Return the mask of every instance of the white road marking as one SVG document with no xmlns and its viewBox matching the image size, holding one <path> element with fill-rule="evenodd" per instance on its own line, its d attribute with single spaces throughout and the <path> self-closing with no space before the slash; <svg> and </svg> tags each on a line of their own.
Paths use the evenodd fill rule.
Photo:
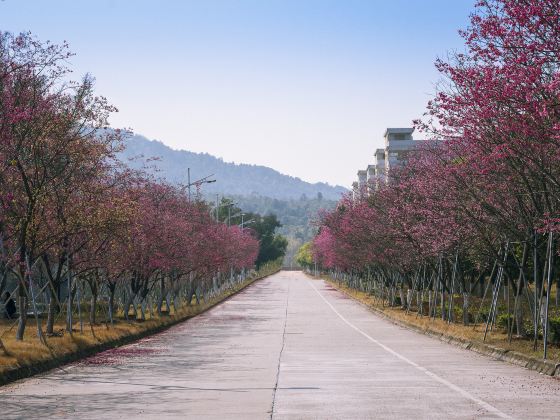
<svg viewBox="0 0 560 420">
<path fill-rule="evenodd" d="M 325 298 L 313 284 L 309 279 L 308 281 L 310 285 L 321 298 L 343 322 L 366 338 L 394 356 L 419 370 L 436 381 L 455 391 L 464 397 L 476 403 L 489 412 L 501 418 L 512 419 L 512 417 L 504 413 L 495 407 L 471 394 L 467 391 L 441 377 L 422 366 L 421 366 L 372 337 L 350 322 L 335 309 L 332 304 L 325 299 Z"/>
</svg>

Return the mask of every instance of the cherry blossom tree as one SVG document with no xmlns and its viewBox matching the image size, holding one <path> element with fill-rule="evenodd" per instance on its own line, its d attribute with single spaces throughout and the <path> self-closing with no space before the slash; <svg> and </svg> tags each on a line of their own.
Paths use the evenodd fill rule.
<svg viewBox="0 0 560 420">
<path fill-rule="evenodd" d="M 40 42 L 27 33 L 16 35 L 0 33 L 0 289 L 4 288 L 10 276 L 17 278 L 19 317 L 16 339 L 23 340 L 29 310 L 35 315 L 38 336 L 45 342 L 37 301 L 39 296 L 45 296 L 49 305 L 46 333 L 52 335 L 56 311 L 66 311 L 67 331 L 73 333 L 73 313 L 77 305 L 81 331 L 83 323 L 81 303 L 86 292 L 91 299 L 89 324 L 95 325 L 99 294 L 108 295 L 108 318 L 113 323 L 117 289 L 123 292 L 122 309 L 128 319 L 131 305 L 135 315 L 139 304 L 142 318 L 147 307 L 152 312 L 154 299 L 158 300 L 159 313 L 164 299 L 177 310 L 182 294 L 190 304 L 194 291 L 217 293 L 227 287 L 238 272 L 253 267 L 260 246 L 250 231 L 228 226 L 213 219 L 209 206 L 199 199 L 192 201 L 184 189 L 150 178 L 147 174 L 126 169 L 116 158 L 115 153 L 122 149 L 122 139 L 128 132 L 109 128 L 108 118 L 116 109 L 95 93 L 93 79 L 88 75 L 79 83 L 66 81 L 69 73 L 66 62 L 71 55 L 67 46 Z M 60 299 L 65 294 L 65 303 Z"/>
<path fill-rule="evenodd" d="M 408 290 L 405 307 L 410 308 L 412 293 L 428 290 L 431 313 L 436 311 L 431 301 L 440 295 L 441 316 L 451 322 L 454 312 L 454 295 L 463 294 L 463 322 L 468 323 L 469 296 L 477 286 L 481 294 L 492 285 L 489 323 L 496 319 L 498 295 L 502 289 L 514 295 L 513 310 L 518 333 L 522 333 L 523 318 L 521 302 L 523 294 L 532 295 L 533 332 L 536 341 L 540 324 L 544 329 L 545 357 L 548 329 L 548 304 L 552 281 L 555 276 L 559 214 L 560 138 L 560 3 L 556 0 L 482 0 L 477 3 L 468 28 L 461 32 L 467 50 L 435 63 L 442 76 L 436 95 L 429 103 L 424 118 L 416 122 L 416 127 L 433 137 L 433 142 L 413 153 L 406 167 L 390 171 L 388 184 L 372 194 L 364 194 L 355 201 L 345 198 L 337 209 L 324 217 L 314 245 L 316 257 L 325 267 L 363 274 L 376 270 L 376 276 Z M 513 329 L 508 309 L 508 332 Z M 530 282 L 535 286 L 530 290 L 526 287 Z"/>
</svg>

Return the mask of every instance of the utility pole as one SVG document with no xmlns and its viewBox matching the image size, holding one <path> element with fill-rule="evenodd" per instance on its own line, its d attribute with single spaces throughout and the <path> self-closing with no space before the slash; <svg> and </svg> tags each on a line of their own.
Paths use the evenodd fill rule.
<svg viewBox="0 0 560 420">
<path fill-rule="evenodd" d="M 191 199 L 191 185 L 190 172 L 190 168 L 189 166 L 187 173 L 188 171 L 188 181 L 187 179 L 188 185 L 188 200 L 190 203 Z"/>
</svg>

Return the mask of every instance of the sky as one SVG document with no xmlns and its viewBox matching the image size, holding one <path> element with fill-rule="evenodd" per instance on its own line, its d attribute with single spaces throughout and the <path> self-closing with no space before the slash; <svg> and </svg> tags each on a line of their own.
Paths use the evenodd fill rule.
<svg viewBox="0 0 560 420">
<path fill-rule="evenodd" d="M 111 126 L 131 128 L 135 133 L 159 140 L 173 148 L 209 153 L 230 162 L 264 165 L 311 182 L 322 182 L 349 187 L 356 177 L 356 172 L 373 162 L 374 149 L 382 147 L 385 127 L 410 127 L 412 120 L 422 115 L 439 79 L 433 63 L 437 57 L 445 57 L 449 51 L 464 49 L 457 30 L 466 27 L 475 0 L 283 0 L 149 0 L 0 0 L 0 30 L 13 32 L 30 31 L 40 39 L 59 43 L 66 40 L 76 55 L 69 62 L 76 80 L 88 72 L 96 78 L 96 92 L 106 97 L 120 111 L 111 117 Z"/>
</svg>

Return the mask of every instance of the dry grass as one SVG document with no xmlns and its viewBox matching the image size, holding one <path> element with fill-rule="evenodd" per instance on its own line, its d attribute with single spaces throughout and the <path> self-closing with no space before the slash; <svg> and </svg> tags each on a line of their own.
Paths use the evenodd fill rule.
<svg viewBox="0 0 560 420">
<path fill-rule="evenodd" d="M 120 339 L 127 336 L 139 334 L 166 325 L 195 316 L 247 286 L 258 279 L 251 279 L 227 291 L 220 296 L 197 305 L 184 306 L 174 313 L 160 317 L 156 316 L 150 319 L 150 314 L 146 313 L 146 321 L 125 321 L 123 315 L 118 313 L 113 326 L 100 323 L 92 326 L 88 322 L 88 313 L 83 314 L 83 332 L 79 331 L 80 326 L 78 320 L 74 320 L 74 330 L 72 334 L 65 332 L 65 324 L 63 319 L 55 323 L 54 331 L 61 335 L 47 337 L 47 346 L 43 345 L 37 337 L 36 323 L 34 318 L 28 318 L 24 341 L 15 341 L 15 328 L 14 321 L 4 319 L 0 319 L 0 336 L 8 353 L 7 354 L 0 349 L 0 375 L 5 371 L 24 366 L 29 366 L 82 351 L 90 347 Z M 42 320 L 43 328 L 46 320 Z"/>
<path fill-rule="evenodd" d="M 390 318 L 398 321 L 418 327 L 424 330 L 442 334 L 474 342 L 482 343 L 484 334 L 484 324 L 465 326 L 461 324 L 454 323 L 450 324 L 440 319 L 431 319 L 426 316 L 420 316 L 415 312 L 408 313 L 399 307 L 392 307 L 382 306 L 377 298 L 372 296 L 367 293 L 355 290 L 332 280 L 325 278 L 332 286 L 363 303 L 368 306 L 380 311 Z M 494 329 L 494 331 L 488 333 L 485 343 L 500 348 L 521 353 L 539 359 L 543 357 L 543 353 L 542 348 L 543 344 L 542 340 L 539 340 L 537 351 L 533 351 L 533 342 L 526 338 L 520 338 L 514 337 L 510 344 L 508 340 L 507 334 L 499 329 Z M 549 344 L 548 351 L 548 360 L 553 362 L 560 363 L 560 346 Z"/>
</svg>

